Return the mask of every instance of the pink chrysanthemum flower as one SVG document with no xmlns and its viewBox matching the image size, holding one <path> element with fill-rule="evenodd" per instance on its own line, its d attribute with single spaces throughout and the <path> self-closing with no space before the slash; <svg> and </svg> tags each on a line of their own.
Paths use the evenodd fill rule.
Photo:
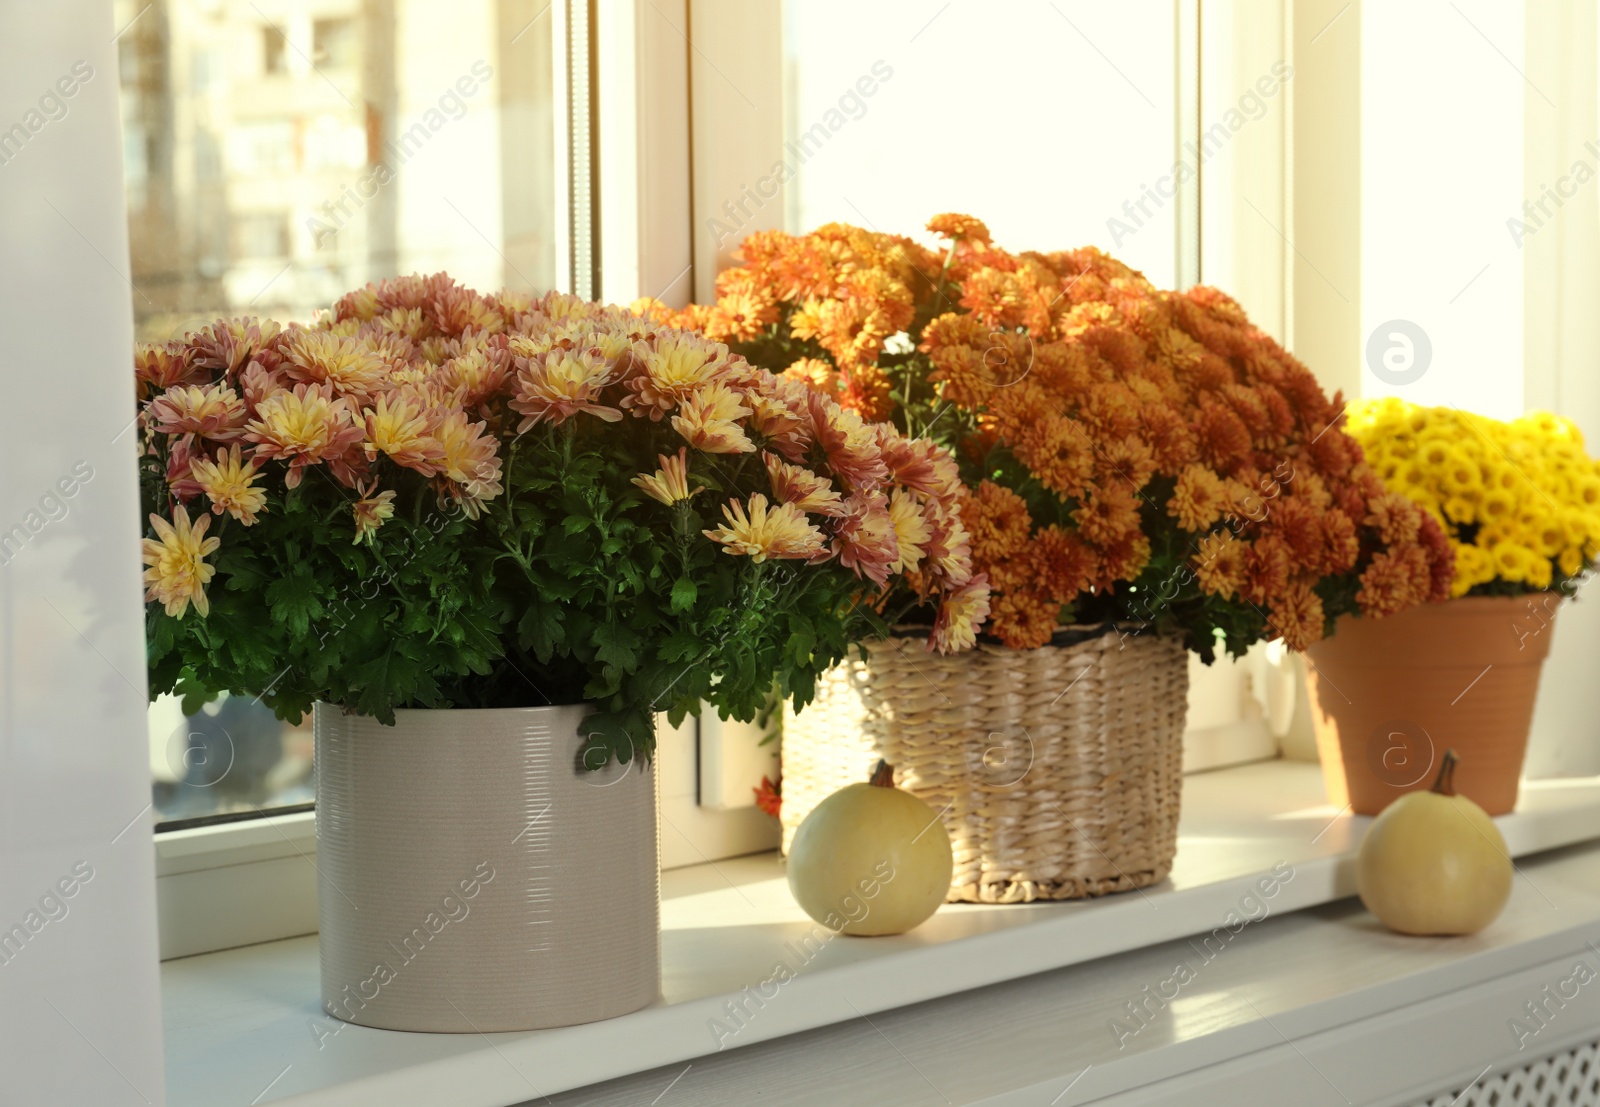
<svg viewBox="0 0 1600 1107">
<path fill-rule="evenodd" d="M 947 588 L 957 588 L 965 585 L 972 579 L 971 548 L 970 537 L 961 519 L 958 509 L 946 506 L 938 500 L 928 500 L 922 505 L 931 535 L 927 545 L 923 570 L 935 581 Z"/>
<path fill-rule="evenodd" d="M 629 383 L 635 394 L 623 400 L 623 407 L 638 407 L 638 413 L 656 420 L 707 386 L 719 380 L 729 365 L 729 352 L 725 345 L 708 341 L 696 335 L 676 334 L 659 338 L 653 346 L 640 342 L 632 352 L 641 372 Z"/>
<path fill-rule="evenodd" d="M 169 488 L 178 500 L 185 502 L 201 494 L 203 490 L 193 477 L 192 470 L 194 436 L 186 435 L 172 440 L 169 452 L 166 479 Z"/>
<path fill-rule="evenodd" d="M 684 399 L 672 421 L 672 425 L 691 446 L 704 452 L 721 454 L 754 452 L 756 447 L 746 435 L 739 421 L 752 413 L 739 395 L 725 385 L 713 384 L 698 390 Z"/>
<path fill-rule="evenodd" d="M 156 430 L 167 435 L 193 434 L 219 441 L 231 440 L 241 435 L 245 419 L 245 408 L 237 393 L 230 387 L 215 384 L 204 386 L 177 386 L 169 389 L 149 404 L 150 417 Z"/>
<path fill-rule="evenodd" d="M 170 523 L 154 513 L 148 517 L 158 537 L 142 540 L 143 563 L 147 566 L 143 579 L 147 586 L 145 600 L 162 603 L 167 616 L 182 618 L 191 603 L 203 618 L 209 614 L 209 603 L 204 588 L 215 573 L 215 567 L 206 563 L 204 558 L 220 545 L 219 538 L 204 538 L 210 519 L 204 513 L 192 527 L 186 509 L 178 506 Z"/>
<path fill-rule="evenodd" d="M 941 603 L 929 641 L 929 648 L 944 654 L 971 648 L 975 643 L 977 629 L 988 616 L 990 608 L 990 592 L 986 575 L 981 573 L 973 576 L 968 583 L 948 594 Z"/>
<path fill-rule="evenodd" d="M 284 347 L 286 371 L 293 380 L 330 385 L 336 393 L 363 400 L 385 387 L 389 372 L 388 364 L 371 348 L 370 343 L 355 337 L 344 337 L 324 331 L 298 329 L 291 332 Z"/>
<path fill-rule="evenodd" d="M 503 344 L 495 347 L 479 347 L 451 359 L 442 366 L 439 375 L 449 386 L 460 391 L 460 401 L 463 407 L 474 407 L 499 393 L 511 368 L 510 354 Z"/>
<path fill-rule="evenodd" d="M 779 502 L 793 504 L 806 512 L 835 517 L 844 515 L 846 510 L 840 494 L 827 478 L 801 466 L 789 463 L 770 453 L 762 453 L 774 497 Z"/>
<path fill-rule="evenodd" d="M 399 393 L 378 396 L 376 406 L 365 413 L 365 438 L 363 449 L 368 459 L 375 459 L 382 452 L 398 464 L 427 476 L 432 476 L 439 471 L 438 463 L 444 455 L 444 449 L 432 433 L 433 419 L 419 398 Z"/>
<path fill-rule="evenodd" d="M 844 566 L 851 569 L 859 576 L 871 580 L 881 588 L 886 587 L 889 574 L 900 557 L 896 533 L 888 508 L 888 499 L 881 491 L 855 492 L 845 501 L 846 513 L 833 533 L 832 549 Z"/>
<path fill-rule="evenodd" d="M 162 392 L 176 385 L 189 383 L 195 376 L 195 369 L 191 364 L 184 348 L 176 343 L 161 345 L 141 343 L 135 349 L 135 372 L 139 398 L 143 399 L 152 392 Z"/>
<path fill-rule="evenodd" d="M 498 453 L 498 440 L 489 433 L 486 423 L 470 421 L 465 413 L 457 410 L 445 417 L 433 431 L 441 450 L 438 465 L 440 472 L 450 483 L 450 489 L 469 517 L 477 519 L 483 503 L 498 496 L 503 490 L 501 482 L 502 463 Z"/>
<path fill-rule="evenodd" d="M 194 352 L 192 359 L 196 368 L 218 370 L 229 376 L 239 373 L 252 358 L 271 362 L 265 368 L 274 368 L 278 359 L 276 348 L 280 340 L 281 329 L 277 321 L 248 318 L 219 321 L 186 338 Z"/>
<path fill-rule="evenodd" d="M 213 514 L 220 515 L 225 511 L 246 526 L 252 525 L 265 503 L 267 492 L 256 484 L 258 468 L 254 462 L 242 460 L 238 444 L 218 453 L 215 460 L 196 457 L 189 466 L 194 480 L 211 501 Z"/>
<path fill-rule="evenodd" d="M 820 394 L 810 393 L 807 398 L 813 436 L 824 452 L 831 472 L 851 490 L 873 490 L 888 478 L 889 472 L 878 445 L 878 436 L 874 425 L 864 423 L 855 411 L 841 408 Z"/>
<path fill-rule="evenodd" d="M 258 363 L 251 362 L 240 375 L 239 379 L 244 393 L 244 401 L 246 412 L 253 417 L 261 401 L 274 393 L 289 388 L 288 376 L 280 370 L 268 371 Z"/>
<path fill-rule="evenodd" d="M 652 475 L 639 474 L 630 481 L 652 498 L 668 506 L 687 500 L 704 488 L 698 487 L 691 490 L 688 485 L 687 460 L 687 447 L 681 447 L 676 456 L 658 455 L 661 468 Z"/>
<path fill-rule="evenodd" d="M 572 351 L 556 348 L 545 353 L 518 360 L 517 391 L 510 403 L 512 409 L 526 416 L 518 426 L 519 434 L 545 421 L 557 426 L 579 412 L 586 412 L 608 422 L 615 422 L 622 417 L 620 411 L 599 402 L 603 391 L 613 380 L 613 367 L 596 350 Z"/>
<path fill-rule="evenodd" d="M 728 524 L 720 529 L 703 531 L 706 537 L 723 544 L 728 554 L 749 556 L 756 564 L 769 559 L 812 559 L 825 554 L 824 536 L 793 504 L 783 504 L 771 509 L 765 496 L 757 492 L 749 498 L 748 515 L 744 506 L 734 499 L 722 509 Z"/>
<path fill-rule="evenodd" d="M 888 513 L 897 541 L 898 557 L 889 570 L 894 573 L 914 571 L 918 568 L 932 539 L 932 529 L 915 494 L 904 488 L 896 487 L 890 496 Z"/>
<path fill-rule="evenodd" d="M 908 439 L 901 436 L 885 423 L 878 427 L 878 442 L 882 458 L 893 481 L 928 496 L 933 496 L 948 505 L 959 495 L 962 486 L 958 469 L 953 456 L 927 438 Z"/>
<path fill-rule="evenodd" d="M 377 531 L 385 521 L 394 515 L 393 501 L 397 493 L 391 489 L 374 494 L 375 481 L 360 489 L 362 496 L 352 507 L 355 529 L 353 544 L 358 544 L 365 540 L 371 544 Z"/>
<path fill-rule="evenodd" d="M 286 488 L 297 488 L 303 477 L 303 467 L 309 464 L 327 463 L 338 480 L 352 487 L 360 477 L 359 469 L 346 454 L 363 441 L 365 430 L 355 423 L 346 398 L 334 398 L 330 386 L 300 383 L 292 391 L 284 390 L 266 397 L 257 407 L 257 418 L 248 424 L 246 438 L 257 444 L 254 454 L 255 460 L 284 460 L 291 466 L 284 479 Z"/>
</svg>

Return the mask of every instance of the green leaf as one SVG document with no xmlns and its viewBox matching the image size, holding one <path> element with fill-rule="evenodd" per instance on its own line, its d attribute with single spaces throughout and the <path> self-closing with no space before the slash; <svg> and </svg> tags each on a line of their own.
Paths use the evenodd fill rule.
<svg viewBox="0 0 1600 1107">
<path fill-rule="evenodd" d="M 636 650 L 641 643 L 639 636 L 624 626 L 613 624 L 598 624 L 593 632 L 592 639 L 596 648 L 596 658 L 606 664 L 614 665 L 623 670 L 631 670 L 637 665 Z"/>
<path fill-rule="evenodd" d="M 292 575 L 280 577 L 269 584 L 265 593 L 273 621 L 287 626 L 295 636 L 305 635 L 310 627 L 312 619 L 321 617 L 326 610 L 318 597 L 319 585 L 308 571 L 299 571 Z"/>
<path fill-rule="evenodd" d="M 670 607 L 673 612 L 682 612 L 690 610 L 694 605 L 698 590 L 694 581 L 687 577 L 679 577 L 672 586 L 670 601 Z"/>
<path fill-rule="evenodd" d="M 656 651 L 661 659 L 671 663 L 680 662 L 696 656 L 703 650 L 702 641 L 695 635 L 679 631 L 673 631 Z"/>
</svg>

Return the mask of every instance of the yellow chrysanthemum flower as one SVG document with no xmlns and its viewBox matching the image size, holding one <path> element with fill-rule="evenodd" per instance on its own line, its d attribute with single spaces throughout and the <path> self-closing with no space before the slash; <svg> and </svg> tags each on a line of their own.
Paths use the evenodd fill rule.
<svg viewBox="0 0 1600 1107">
<path fill-rule="evenodd" d="M 1585 456 L 1581 432 L 1570 420 L 1540 412 L 1506 423 L 1448 408 L 1421 408 L 1392 397 L 1355 403 L 1349 410 L 1348 431 L 1361 443 L 1374 469 L 1390 487 L 1438 519 L 1456 554 L 1455 596 L 1498 580 L 1546 590 L 1557 580 L 1580 575 L 1600 548 L 1600 463 Z"/>
</svg>

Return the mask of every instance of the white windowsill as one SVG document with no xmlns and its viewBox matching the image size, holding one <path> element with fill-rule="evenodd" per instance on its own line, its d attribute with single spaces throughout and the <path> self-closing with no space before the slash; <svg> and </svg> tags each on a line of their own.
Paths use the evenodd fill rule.
<svg viewBox="0 0 1600 1107">
<path fill-rule="evenodd" d="M 398 1034 L 333 1023 L 318 1011 L 316 938 L 304 937 L 173 961 L 162 966 L 169 1096 L 171 1107 L 251 1101 L 400 1107 L 448 1101 L 457 1107 L 499 1107 L 713 1053 L 719 1043 L 709 1020 L 728 1017 L 723 1004 L 741 989 L 769 978 L 780 957 L 797 964 L 786 946 L 811 928 L 788 894 L 779 860 L 767 853 L 663 874 L 664 999 L 644 1011 L 601 1023 L 532 1033 L 473 1036 Z M 1170 879 L 1154 889 L 1091 901 L 1004 907 L 949 905 L 913 934 L 881 939 L 834 939 L 727 1044 L 744 1046 L 979 987 L 1151 946 L 1218 927 L 1266 871 L 1287 862 L 1294 875 L 1269 902 L 1273 915 L 1331 902 L 1353 892 L 1350 860 L 1367 820 L 1340 815 L 1324 803 L 1317 766 L 1273 761 L 1188 777 L 1179 855 Z M 1514 854 L 1521 856 L 1600 836 L 1600 779 L 1527 783 L 1520 812 L 1498 821 Z M 318 1047 L 316 1028 L 340 1030 Z M 1532 894 L 1520 883 L 1514 905 Z M 1128 980 L 1130 994 L 1148 980 Z"/>
</svg>

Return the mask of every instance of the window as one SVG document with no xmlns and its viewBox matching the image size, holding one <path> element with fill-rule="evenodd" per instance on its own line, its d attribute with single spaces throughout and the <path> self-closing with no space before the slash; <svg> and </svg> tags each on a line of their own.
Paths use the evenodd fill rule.
<svg viewBox="0 0 1600 1107">
<path fill-rule="evenodd" d="M 270 25 L 260 28 L 263 51 L 263 71 L 269 74 L 279 74 L 288 72 L 287 57 L 287 43 L 284 34 L 275 26 Z"/>
<path fill-rule="evenodd" d="M 1258 11 L 1235 20 L 1231 3 L 1207 6 L 1204 29 L 1198 3 L 1108 5 L 1081 0 L 1019 5 L 944 4 L 907 0 L 862 5 L 844 0 L 793 0 L 756 8 L 720 0 L 692 4 L 696 295 L 708 299 L 716 271 L 733 263 L 739 241 L 757 229 L 780 228 L 797 234 L 835 220 L 938 244 L 922 227 L 936 213 L 956 210 L 982 218 L 999 244 L 1015 249 L 1061 250 L 1094 244 L 1141 270 L 1157 285 L 1180 288 L 1203 280 L 1234 289 L 1261 325 L 1283 339 L 1283 242 L 1269 226 L 1284 224 L 1283 165 L 1289 67 L 1282 14 Z M 1240 662 L 1192 663 L 1186 768 L 1200 769 L 1275 755 L 1274 730 L 1287 725 L 1282 666 L 1261 645 Z"/>
<path fill-rule="evenodd" d="M 538 290 L 561 285 L 557 260 L 557 143 L 552 12 L 541 0 L 470 0 L 464 3 L 399 5 L 348 0 L 283 0 L 258 6 L 171 0 L 152 6 L 118 0 L 119 55 L 135 320 L 140 341 L 165 341 L 227 314 L 305 321 L 349 289 L 390 275 L 445 269 L 472 287 Z M 295 808 L 310 801 L 314 791 L 309 720 L 292 727 L 249 698 L 223 696 L 188 719 L 171 696 L 152 704 L 148 719 L 154 818 L 175 828 L 224 816 Z"/>
<path fill-rule="evenodd" d="M 926 219 L 941 211 L 967 212 L 985 220 L 997 241 L 1019 248 L 1050 249 L 1092 244 L 1116 253 L 1160 286 L 1177 284 L 1177 190 L 1157 184 L 1173 163 L 1180 99 L 1197 100 L 1197 84 L 1179 85 L 1178 7 L 1118 6 L 1073 0 L 1041 5 L 936 5 L 906 1 L 865 5 L 844 0 L 785 0 L 783 7 L 783 152 L 793 175 L 783 190 L 783 226 L 798 233 L 835 220 L 921 237 Z M 1061 112 L 1062 101 L 1093 109 Z"/>
</svg>

